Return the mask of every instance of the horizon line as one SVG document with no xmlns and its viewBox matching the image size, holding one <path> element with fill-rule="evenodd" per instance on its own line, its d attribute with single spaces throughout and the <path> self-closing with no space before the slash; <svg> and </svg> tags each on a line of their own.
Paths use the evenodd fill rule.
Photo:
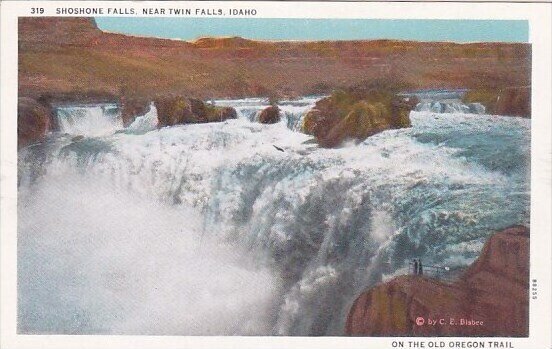
<svg viewBox="0 0 552 349">
<path fill-rule="evenodd" d="M 434 19 L 324 19 L 280 18 L 161 18 L 139 17 L 93 17 L 99 30 L 106 32 L 149 38 L 164 39 L 187 42 L 193 42 L 203 38 L 238 38 L 254 41 L 281 42 L 357 41 L 370 41 L 383 40 L 394 41 L 439 42 L 462 44 L 489 43 L 503 43 L 508 44 L 529 43 L 529 25 L 527 20 L 475 20 L 453 19 L 448 20 Z"/>
</svg>

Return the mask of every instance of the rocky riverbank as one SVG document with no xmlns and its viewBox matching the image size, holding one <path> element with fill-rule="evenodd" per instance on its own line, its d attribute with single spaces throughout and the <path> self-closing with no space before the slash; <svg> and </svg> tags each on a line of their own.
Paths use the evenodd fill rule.
<svg viewBox="0 0 552 349">
<path fill-rule="evenodd" d="M 346 323 L 345 334 L 355 336 L 528 336 L 529 278 L 529 229 L 522 226 L 513 226 L 491 236 L 485 245 L 479 257 L 457 281 L 451 284 L 425 277 L 410 275 L 401 276 L 376 286 L 360 294 L 351 307 Z M 438 321 L 432 325 L 429 321 Z"/>
</svg>

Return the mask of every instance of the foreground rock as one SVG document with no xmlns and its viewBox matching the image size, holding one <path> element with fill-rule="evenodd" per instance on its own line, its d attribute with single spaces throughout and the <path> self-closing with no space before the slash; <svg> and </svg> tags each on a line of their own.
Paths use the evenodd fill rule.
<svg viewBox="0 0 552 349">
<path fill-rule="evenodd" d="M 177 96 L 175 97 L 161 97 L 154 100 L 158 115 L 159 127 L 169 126 L 181 124 L 216 122 L 237 118 L 237 114 L 235 109 L 230 107 L 218 107 L 207 104 L 198 99 Z"/>
<path fill-rule="evenodd" d="M 271 124 L 278 123 L 280 120 L 280 111 L 278 106 L 274 105 L 268 107 L 261 111 L 259 115 L 259 122 L 265 124 Z"/>
<path fill-rule="evenodd" d="M 466 103 L 480 103 L 484 105 L 488 114 L 499 115 L 516 116 L 530 118 L 531 116 L 531 87 L 511 87 L 513 88 L 493 89 L 479 89 L 468 91 L 462 100 Z"/>
<path fill-rule="evenodd" d="M 51 127 L 52 114 L 53 112 L 51 108 L 31 98 L 26 97 L 18 98 L 18 148 L 23 147 L 43 140 Z"/>
<path fill-rule="evenodd" d="M 377 286 L 361 294 L 355 301 L 351 308 L 347 319 L 345 331 L 347 335 L 362 336 L 528 336 L 529 229 L 519 226 L 514 226 L 493 235 L 486 243 L 480 256 L 457 282 L 448 285 L 433 279 L 417 276 L 402 276 Z M 443 323 L 427 325 L 427 319 L 443 319 Z M 424 319 L 424 324 L 416 324 L 416 319 Z"/>
<path fill-rule="evenodd" d="M 388 129 L 410 127 L 409 112 L 414 109 L 417 103 L 414 99 L 400 98 L 393 93 L 385 90 L 372 89 L 361 93 L 341 91 L 334 92 L 331 96 L 318 101 L 313 109 L 305 116 L 302 127 L 304 132 L 315 136 L 319 144 L 324 147 L 337 147 L 347 140 L 361 141 L 370 136 Z"/>
</svg>

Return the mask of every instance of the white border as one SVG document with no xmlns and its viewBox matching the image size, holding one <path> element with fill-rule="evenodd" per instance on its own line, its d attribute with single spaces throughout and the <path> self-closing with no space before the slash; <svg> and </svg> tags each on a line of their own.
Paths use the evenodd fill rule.
<svg viewBox="0 0 552 349">
<path fill-rule="evenodd" d="M 551 248 L 552 174 L 551 157 L 552 105 L 551 6 L 545 3 L 394 3 L 246 2 L 152 2 L 30 1 L 20 2 L 2 1 L 1 6 L 1 48 L 0 179 L 0 215 L 1 229 L 0 244 L 1 282 L 0 347 L 9 349 L 18 348 L 164 348 L 322 348 L 391 348 L 393 340 L 409 341 L 418 340 L 426 343 L 427 348 L 430 341 L 444 341 L 448 349 L 450 342 L 478 340 L 477 338 L 349 337 L 199 337 L 151 336 L 86 336 L 16 335 L 16 298 L 17 186 L 17 65 L 17 16 L 30 16 L 30 8 L 39 6 L 46 9 L 44 16 L 56 16 L 54 8 L 66 5 L 84 7 L 132 7 L 138 10 L 138 17 L 144 7 L 166 8 L 170 7 L 197 8 L 256 8 L 258 18 L 369 18 L 434 19 L 522 19 L 529 20 L 532 63 L 531 216 L 531 279 L 538 279 L 538 300 L 530 300 L 530 338 L 481 338 L 486 341 L 508 340 L 517 349 L 533 349 L 550 348 L 552 327 L 551 318 Z"/>
</svg>

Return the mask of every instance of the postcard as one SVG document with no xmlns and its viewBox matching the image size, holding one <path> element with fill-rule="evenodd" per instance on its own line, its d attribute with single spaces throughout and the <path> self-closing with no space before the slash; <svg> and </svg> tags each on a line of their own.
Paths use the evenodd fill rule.
<svg viewBox="0 0 552 349">
<path fill-rule="evenodd" d="M 1 5 L 1 347 L 6 348 L 482 348 L 549 348 L 551 344 L 551 65 L 551 3 L 350 2 L 216 2 L 4 1 Z"/>
</svg>

